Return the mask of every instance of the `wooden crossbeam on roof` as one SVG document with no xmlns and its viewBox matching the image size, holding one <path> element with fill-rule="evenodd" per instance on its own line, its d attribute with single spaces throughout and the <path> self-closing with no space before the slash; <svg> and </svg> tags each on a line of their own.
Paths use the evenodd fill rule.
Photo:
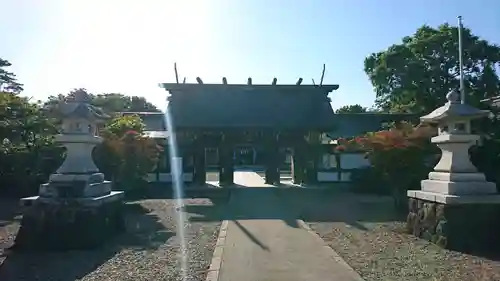
<svg viewBox="0 0 500 281">
<path fill-rule="evenodd" d="M 272 85 L 276 85 L 277 83 L 277 78 L 273 78 Z"/>
<path fill-rule="evenodd" d="M 297 82 L 296 81 L 296 85 L 301 85 L 301 84 L 303 80 L 303 78 L 299 78 Z"/>
<path fill-rule="evenodd" d="M 252 85 L 252 79 L 250 76 L 247 81 L 247 85 Z"/>
<path fill-rule="evenodd" d="M 162 83 L 158 85 L 168 91 L 178 91 L 203 90 L 207 90 L 222 91 L 222 90 L 243 88 L 247 90 L 251 89 L 256 91 L 265 90 L 293 91 L 309 92 L 322 92 L 324 93 L 333 91 L 338 89 L 340 85 L 334 84 L 318 86 L 320 85 L 310 85 L 284 84 L 279 85 L 275 84 L 270 85 L 268 84 L 250 84 L 252 85 L 244 84 L 204 84 L 199 81 L 198 84 L 192 83 L 181 84 L 173 83 Z"/>
</svg>

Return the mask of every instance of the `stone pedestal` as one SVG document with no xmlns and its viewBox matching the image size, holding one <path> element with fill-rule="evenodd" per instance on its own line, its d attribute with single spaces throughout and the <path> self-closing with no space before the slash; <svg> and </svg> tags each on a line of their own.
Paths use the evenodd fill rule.
<svg viewBox="0 0 500 281">
<path fill-rule="evenodd" d="M 93 173 L 85 175 L 77 174 L 52 174 L 49 179 L 49 182 L 41 185 L 40 187 L 39 194 L 41 198 L 81 198 L 98 197 L 108 195 L 111 191 L 112 182 L 104 180 L 104 175 L 101 173 Z"/>
<path fill-rule="evenodd" d="M 107 195 L 95 197 L 76 199 L 44 198 L 38 196 L 22 199 L 22 203 L 25 207 L 23 218 L 15 242 L 13 249 L 18 250 L 63 250 L 86 249 L 98 247 L 113 237 L 125 230 L 123 214 L 123 192 L 112 192 Z"/>
<path fill-rule="evenodd" d="M 500 249 L 500 224 L 498 217 L 500 214 L 500 195 L 476 196 L 443 196 L 417 191 L 409 191 L 409 212 L 407 218 L 407 231 L 416 236 L 430 241 L 448 249 L 469 253 L 486 253 Z"/>
<path fill-rule="evenodd" d="M 21 203 L 24 208 L 24 214 L 18 234 L 15 241 L 14 249 L 31 250 L 37 249 L 52 250 L 61 250 L 84 249 L 98 246 L 105 243 L 110 237 L 124 231 L 124 221 L 122 208 L 124 193 L 120 191 L 111 191 L 111 182 L 103 180 L 104 176 L 99 172 L 87 175 L 71 174 L 52 174 L 49 182 L 40 186 L 39 196 L 30 197 L 21 199 Z"/>
</svg>

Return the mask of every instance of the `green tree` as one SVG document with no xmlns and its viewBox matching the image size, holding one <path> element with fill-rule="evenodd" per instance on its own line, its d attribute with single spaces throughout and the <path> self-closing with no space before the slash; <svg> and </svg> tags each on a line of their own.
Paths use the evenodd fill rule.
<svg viewBox="0 0 500 281">
<path fill-rule="evenodd" d="M 158 108 L 151 103 L 147 101 L 144 97 L 132 96 L 127 96 L 122 94 L 114 93 L 108 93 L 106 94 L 90 94 L 91 104 L 99 108 L 108 113 L 125 112 L 159 112 Z M 56 96 L 50 96 L 46 104 L 46 105 L 50 106 L 62 101 L 66 100 L 66 98 L 72 95 L 77 91 L 82 90 L 86 92 L 88 90 L 81 88 L 75 89 L 66 95 L 60 94 Z"/>
<path fill-rule="evenodd" d="M 48 175 L 53 172 L 61 163 L 63 151 L 56 146 L 53 139 L 53 135 L 57 132 L 55 126 L 51 119 L 43 112 L 38 104 L 32 103 L 26 98 L 10 92 L 0 92 L 0 182 L 2 182 L 0 189 L 0 193 L 18 196 L 21 195 L 32 195 L 36 194 L 39 184 L 47 180 Z"/>
<path fill-rule="evenodd" d="M 0 92 L 5 92 L 18 93 L 22 91 L 23 89 L 23 85 L 18 82 L 15 74 L 4 69 L 11 66 L 12 64 L 8 61 L 1 58 L 0 59 Z"/>
<path fill-rule="evenodd" d="M 360 106 L 362 105 L 356 104 L 354 105 L 346 105 L 339 108 L 334 112 L 337 113 L 364 113 L 368 112 L 368 109 L 365 107 Z"/>
<path fill-rule="evenodd" d="M 388 112 L 427 113 L 446 102 L 445 96 L 449 91 L 459 89 L 458 29 L 445 23 L 437 28 L 422 26 L 411 36 L 404 37 L 401 43 L 393 45 L 383 51 L 372 54 L 364 60 L 364 69 L 376 91 L 376 106 L 383 110 Z M 500 94 L 500 83 L 498 75 L 494 70 L 500 66 L 500 47 L 490 43 L 472 34 L 470 29 L 462 28 L 463 44 L 463 54 L 466 94 L 466 102 L 474 106 L 482 106 L 480 100 Z"/>
<path fill-rule="evenodd" d="M 54 124 L 50 118 L 44 114 L 39 105 L 34 103 L 30 103 L 28 98 L 18 96 L 13 93 L 4 92 L 0 92 L 0 137 L 2 140 L 6 139 L 5 143 L 18 146 L 20 145 L 30 150 L 32 147 L 46 143 L 46 138 L 56 133 Z"/>
</svg>

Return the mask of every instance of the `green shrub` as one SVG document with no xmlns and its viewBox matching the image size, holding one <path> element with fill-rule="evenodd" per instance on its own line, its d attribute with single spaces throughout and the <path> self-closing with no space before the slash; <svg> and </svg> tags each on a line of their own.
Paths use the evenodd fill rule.
<svg viewBox="0 0 500 281">
<path fill-rule="evenodd" d="M 489 140 L 485 140 L 482 145 L 474 146 L 470 148 L 469 153 L 471 161 L 478 169 L 481 172 L 485 174 L 487 180 L 496 183 L 498 192 L 500 189 L 500 149 L 500 141 L 495 139 L 491 139 Z"/>
<path fill-rule="evenodd" d="M 153 139 L 142 137 L 142 132 L 144 125 L 138 116 L 121 116 L 113 119 L 107 124 L 103 131 L 104 141 L 94 150 L 94 157 L 96 164 L 101 171 L 105 174 L 106 178 L 113 180 L 122 190 L 129 191 L 139 188 L 145 184 L 144 177 L 153 170 L 157 163 L 159 158 L 159 154 L 162 150 Z"/>
<path fill-rule="evenodd" d="M 356 193 L 366 194 L 385 195 L 390 195 L 390 190 L 389 185 L 386 181 L 384 177 L 378 171 L 372 167 L 366 167 L 366 168 L 354 170 L 351 173 L 351 190 Z"/>
</svg>

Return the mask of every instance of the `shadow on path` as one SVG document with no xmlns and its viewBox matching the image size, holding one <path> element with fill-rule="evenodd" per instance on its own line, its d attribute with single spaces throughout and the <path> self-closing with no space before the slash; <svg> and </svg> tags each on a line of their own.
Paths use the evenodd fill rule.
<svg viewBox="0 0 500 281">
<path fill-rule="evenodd" d="M 193 221 L 213 221 L 228 220 L 232 221 L 241 220 L 281 220 L 291 227 L 298 228 L 297 219 L 300 219 L 299 212 L 290 208 L 286 203 L 281 201 L 276 195 L 277 188 L 273 187 L 248 187 L 236 184 L 231 187 L 229 203 L 224 212 L 217 212 L 216 206 L 196 205 L 185 206 L 186 212 L 199 214 L 199 217 L 192 218 Z"/>
<path fill-rule="evenodd" d="M 290 188 L 285 188 L 273 186 L 249 187 L 235 184 L 230 190 L 230 201 L 223 211 L 215 206 L 197 205 L 187 206 L 185 211 L 200 215 L 193 217 L 191 221 L 214 221 L 227 220 L 231 221 L 244 220 L 281 220 L 291 227 L 298 228 L 298 218 L 307 222 L 342 222 L 363 231 L 368 231 L 367 223 L 379 223 L 401 221 L 406 219 L 394 209 L 392 199 L 388 197 L 358 195 L 343 191 L 324 189 Z"/>
<path fill-rule="evenodd" d="M 286 193 L 286 188 L 278 187 L 264 184 L 256 175 L 239 174 L 235 180 L 241 184 L 231 191 L 231 197 L 225 213 L 221 214 L 226 221 L 230 219 L 219 280 L 342 280 L 357 281 L 361 280 L 357 275 L 335 260 L 329 252 L 324 250 L 324 244 L 305 230 L 300 228 L 297 220 L 301 218 L 301 208 L 295 208 L 284 199 L 291 193 Z M 206 210 L 194 207 L 189 211 L 195 211 L 206 214 L 201 219 L 211 219 Z M 248 183 L 248 187 L 243 186 Z"/>
<path fill-rule="evenodd" d="M 259 246 L 262 249 L 266 251 L 270 251 L 269 247 L 265 245 L 256 237 L 242 225 L 241 224 L 241 223 L 237 221 L 233 221 L 238 228 L 253 242 Z"/>
<path fill-rule="evenodd" d="M 240 221 L 253 220 L 281 220 L 291 227 L 296 228 L 300 227 L 297 222 L 299 213 L 292 210 L 285 204 L 281 203 L 278 197 L 275 195 L 273 187 L 266 186 L 258 187 L 248 187 L 236 184 L 230 187 L 231 193 L 230 199 L 226 207 L 222 210 L 216 206 L 198 205 L 193 205 L 185 206 L 185 212 L 196 214 L 200 216 L 192 217 L 190 221 L 197 222 L 218 221 L 225 220 L 232 221 L 248 238 L 265 251 L 269 251 L 269 247 L 263 243 L 243 225 Z"/>
</svg>

